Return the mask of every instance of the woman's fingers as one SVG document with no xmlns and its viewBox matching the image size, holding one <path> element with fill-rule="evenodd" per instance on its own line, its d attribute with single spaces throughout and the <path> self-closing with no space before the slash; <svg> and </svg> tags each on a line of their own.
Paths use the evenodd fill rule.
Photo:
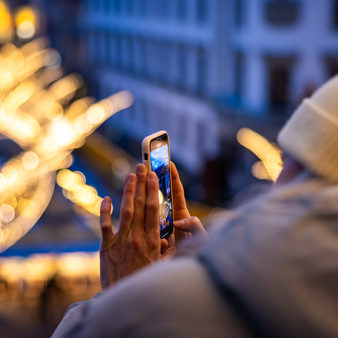
<svg viewBox="0 0 338 338">
<path fill-rule="evenodd" d="M 147 187 L 147 171 L 146 167 L 142 164 L 138 164 L 136 168 L 136 172 L 137 180 L 135 193 L 134 204 L 133 231 L 137 230 L 136 231 L 140 230 L 144 231 L 145 211 L 146 197 L 147 191 L 146 193 Z"/>
<path fill-rule="evenodd" d="M 169 259 L 173 258 L 176 252 L 176 246 L 175 237 L 173 233 L 172 235 L 170 235 L 168 239 L 162 239 L 161 242 L 161 258 L 164 259 Z M 163 244 L 162 246 L 162 241 L 166 241 L 166 244 Z"/>
<path fill-rule="evenodd" d="M 119 233 L 118 231 L 119 237 L 123 236 L 124 237 L 128 234 L 130 229 L 134 214 L 134 200 L 136 185 L 136 178 L 135 174 L 129 174 L 126 179 L 124 189 L 121 205 L 120 212 L 120 218 Z"/>
<path fill-rule="evenodd" d="M 166 239 L 161 239 L 161 254 L 162 254 L 168 249 L 169 245 L 168 240 Z"/>
<path fill-rule="evenodd" d="M 205 228 L 203 226 L 198 217 L 193 216 L 191 217 L 186 218 L 176 221 L 174 221 L 174 226 L 179 230 L 185 232 L 189 232 L 193 234 L 200 233 L 204 233 L 206 234 Z"/>
<path fill-rule="evenodd" d="M 100 213 L 100 224 L 101 228 L 102 240 L 101 248 L 104 249 L 110 246 L 112 242 L 113 234 L 112 227 L 112 223 L 110 214 L 111 210 L 111 201 L 110 197 L 105 197 L 102 202 L 101 204 Z"/>
<path fill-rule="evenodd" d="M 180 180 L 178 172 L 174 163 L 172 162 L 170 163 L 171 167 L 172 185 L 172 186 L 174 213 L 175 218 L 180 218 L 178 219 L 190 217 L 190 215 L 187 208 L 185 199 L 183 186 Z"/>
<path fill-rule="evenodd" d="M 145 227 L 145 232 L 151 235 L 156 236 L 156 239 L 160 237 L 159 222 L 159 185 L 157 175 L 153 172 L 148 173 L 147 188 L 146 206 Z"/>
</svg>

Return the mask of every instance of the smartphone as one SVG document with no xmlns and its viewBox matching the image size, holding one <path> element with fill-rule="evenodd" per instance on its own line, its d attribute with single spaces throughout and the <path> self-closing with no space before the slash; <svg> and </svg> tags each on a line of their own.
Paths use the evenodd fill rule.
<svg viewBox="0 0 338 338">
<path fill-rule="evenodd" d="M 157 174 L 159 181 L 159 193 L 160 213 L 159 222 L 161 238 L 168 238 L 173 231 L 173 216 L 174 212 L 172 202 L 172 188 L 171 177 L 170 158 L 169 137 L 167 132 L 163 130 L 145 137 L 142 143 L 142 156 L 143 162 L 147 167 L 148 171 L 153 171 Z"/>
</svg>

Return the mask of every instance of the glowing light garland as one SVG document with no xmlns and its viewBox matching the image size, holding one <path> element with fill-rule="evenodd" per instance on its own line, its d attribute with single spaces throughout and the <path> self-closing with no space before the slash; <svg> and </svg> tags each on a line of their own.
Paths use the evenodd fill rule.
<svg viewBox="0 0 338 338">
<path fill-rule="evenodd" d="M 24 45 L 20 48 L 10 44 L 3 46 L 0 52 L 0 133 L 18 144 L 24 151 L 4 164 L 0 171 L 0 252 L 4 251 L 30 230 L 40 217 L 48 205 L 54 189 L 56 171 L 70 166 L 72 162 L 71 152 L 82 145 L 86 137 L 112 115 L 132 104 L 133 99 L 130 93 L 123 91 L 95 103 L 92 98 L 82 98 L 72 101 L 79 88 L 84 84 L 79 75 L 70 75 L 60 78 L 62 72 L 57 51 L 49 48 L 46 39 L 38 39 Z M 75 184 L 79 174 L 66 170 L 61 170 L 57 176 L 65 196 L 91 214 L 98 216 L 101 199 L 94 188 L 82 182 Z M 67 185 L 67 177 L 76 180 Z"/>
<path fill-rule="evenodd" d="M 268 180 L 275 181 L 279 175 L 282 169 L 281 149 L 276 145 L 272 144 L 266 139 L 261 135 L 248 128 L 243 128 L 238 131 L 237 136 L 237 140 L 240 144 L 248 149 L 254 153 L 261 161 L 254 163 L 252 169 L 252 173 L 256 178 Z"/>
</svg>

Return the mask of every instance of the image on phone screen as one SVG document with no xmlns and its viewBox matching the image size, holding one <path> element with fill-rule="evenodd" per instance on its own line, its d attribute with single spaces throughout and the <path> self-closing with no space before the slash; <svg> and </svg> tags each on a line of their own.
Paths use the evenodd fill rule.
<svg viewBox="0 0 338 338">
<path fill-rule="evenodd" d="M 163 144 L 157 143 L 157 148 L 150 151 L 151 169 L 157 174 L 159 181 L 159 191 L 160 213 L 160 227 L 161 237 L 165 237 L 172 232 L 173 223 L 172 200 L 171 192 L 170 173 L 170 165 L 168 153 L 168 144 Z"/>
</svg>

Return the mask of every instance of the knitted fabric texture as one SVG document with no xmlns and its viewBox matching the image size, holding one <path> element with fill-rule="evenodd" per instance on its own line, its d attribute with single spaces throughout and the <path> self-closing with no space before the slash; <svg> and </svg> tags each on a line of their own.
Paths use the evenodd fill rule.
<svg viewBox="0 0 338 338">
<path fill-rule="evenodd" d="M 334 182 L 338 182 L 338 76 L 336 76 L 319 88 L 309 99 L 305 99 L 287 122 L 278 135 L 278 142 L 283 149 L 306 167 L 318 175 L 326 178 Z"/>
</svg>

